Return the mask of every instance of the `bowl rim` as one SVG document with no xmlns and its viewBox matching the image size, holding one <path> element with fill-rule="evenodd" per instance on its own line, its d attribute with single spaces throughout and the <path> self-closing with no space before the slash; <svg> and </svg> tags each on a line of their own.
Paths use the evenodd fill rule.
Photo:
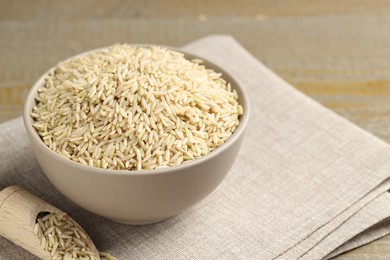
<svg viewBox="0 0 390 260">
<path fill-rule="evenodd" d="M 33 120 L 30 115 L 33 104 L 30 104 L 35 101 L 36 92 L 42 86 L 45 79 L 49 72 L 61 63 L 71 59 L 89 54 L 93 52 L 104 51 L 108 50 L 113 45 L 94 49 L 74 55 L 57 63 L 40 76 L 34 83 L 30 89 L 25 99 L 23 110 L 23 120 L 25 127 L 27 133 L 45 154 L 71 166 L 87 172 L 97 172 L 101 174 L 113 176 L 136 176 L 155 175 L 166 174 L 174 172 L 198 165 L 215 157 L 222 153 L 235 143 L 244 133 L 249 120 L 250 112 L 250 101 L 246 90 L 233 75 L 229 73 L 218 65 L 199 55 L 193 53 L 169 46 L 154 44 L 125 44 L 138 47 L 162 47 L 174 51 L 182 53 L 186 59 L 199 59 L 203 60 L 206 67 L 211 68 L 217 72 L 222 73 L 222 77 L 232 85 L 232 89 L 236 89 L 239 97 L 240 103 L 243 107 L 243 114 L 240 115 L 239 124 L 231 136 L 221 145 L 213 151 L 208 154 L 196 159 L 185 162 L 179 165 L 171 166 L 157 169 L 141 170 L 122 170 L 106 169 L 82 164 L 60 155 L 44 144 L 36 130 L 33 127 L 30 120 Z M 29 145 L 33 145 L 31 139 Z"/>
</svg>

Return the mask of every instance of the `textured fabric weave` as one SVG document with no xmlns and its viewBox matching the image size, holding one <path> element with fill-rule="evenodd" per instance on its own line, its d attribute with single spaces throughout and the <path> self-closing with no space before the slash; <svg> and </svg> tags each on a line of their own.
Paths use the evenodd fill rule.
<svg viewBox="0 0 390 260">
<path fill-rule="evenodd" d="M 31 152 L 21 119 L 16 119 L 0 125 L 0 189 L 10 185 L 18 185 L 67 212 L 84 227 L 100 250 L 110 252 L 120 259 L 317 259 L 326 258 L 371 241 L 390 232 L 390 227 L 386 220 L 390 213 L 390 195 L 386 192 L 390 187 L 387 179 L 390 175 L 390 146 L 302 94 L 265 67 L 229 36 L 210 36 L 185 46 L 185 50 L 206 58 L 222 67 L 236 78 L 247 90 L 251 99 L 251 116 L 242 149 L 232 169 L 221 185 L 206 199 L 179 215 L 160 223 L 146 226 L 128 226 L 115 223 L 87 212 L 68 201 L 50 184 L 40 169 Z M 0 237 L 0 259 L 36 259 L 32 255 Z"/>
</svg>

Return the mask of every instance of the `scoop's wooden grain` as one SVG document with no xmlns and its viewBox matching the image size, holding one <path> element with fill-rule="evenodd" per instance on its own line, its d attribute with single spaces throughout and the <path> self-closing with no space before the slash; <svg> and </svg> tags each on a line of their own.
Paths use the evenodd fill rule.
<svg viewBox="0 0 390 260">
<path fill-rule="evenodd" d="M 20 246 L 42 259 L 52 259 L 49 252 L 42 248 L 41 243 L 41 239 L 34 235 L 34 228 L 37 216 L 40 212 L 45 212 L 58 213 L 62 211 L 21 188 L 17 186 L 10 186 L 0 192 L 0 235 Z M 89 247 L 96 257 L 99 260 L 99 254 L 95 246 L 88 235 L 86 239 Z M 86 234 L 87 234 L 84 230 L 78 223 L 68 216 L 68 219 L 78 228 Z"/>
</svg>

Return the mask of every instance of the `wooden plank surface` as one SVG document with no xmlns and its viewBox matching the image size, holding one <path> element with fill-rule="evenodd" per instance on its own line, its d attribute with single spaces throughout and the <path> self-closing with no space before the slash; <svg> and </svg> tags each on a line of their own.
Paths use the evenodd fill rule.
<svg viewBox="0 0 390 260">
<path fill-rule="evenodd" d="M 0 5 L 0 122 L 20 115 L 24 98 L 32 83 L 46 70 L 62 59 L 83 51 L 119 42 L 136 43 L 151 43 L 179 46 L 208 34 L 231 34 L 253 54 L 290 83 L 319 102 L 386 141 L 390 142 L 390 0 L 366 0 L 362 1 L 348 0 L 315 0 L 255 1 L 173 1 L 133 1 L 113 0 L 55 1 L 1 0 Z M 390 235 L 336 258 L 345 260 L 370 259 L 390 259 Z"/>
</svg>

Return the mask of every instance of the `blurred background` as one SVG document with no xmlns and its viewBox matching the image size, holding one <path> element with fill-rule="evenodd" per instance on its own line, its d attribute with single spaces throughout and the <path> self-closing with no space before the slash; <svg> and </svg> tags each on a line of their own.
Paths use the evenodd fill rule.
<svg viewBox="0 0 390 260">
<path fill-rule="evenodd" d="M 390 141 L 390 0 L 265 0 L 251 1 L 217 0 L 181 1 L 167 0 L 163 1 L 85 0 L 50 1 L 46 0 L 0 0 L 0 123 L 21 115 L 24 98 L 32 84 L 41 74 L 61 60 L 83 51 L 117 43 L 147 43 L 168 45 L 177 47 L 211 34 L 230 34 L 261 61 L 294 86 L 321 103 L 386 141 Z M 390 237 L 386 237 L 341 256 L 336 259 L 386 259 L 390 254 Z"/>
</svg>

